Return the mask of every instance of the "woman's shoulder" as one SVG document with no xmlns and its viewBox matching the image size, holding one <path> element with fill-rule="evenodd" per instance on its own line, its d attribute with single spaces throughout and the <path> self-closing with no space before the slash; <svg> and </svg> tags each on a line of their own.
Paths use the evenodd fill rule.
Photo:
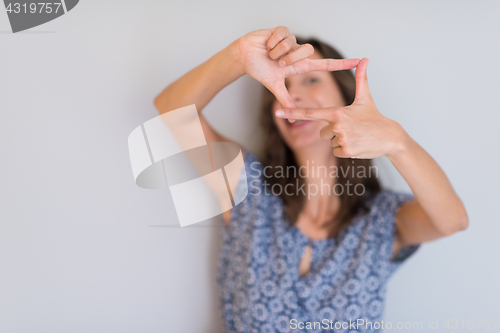
<svg viewBox="0 0 500 333">
<path fill-rule="evenodd" d="M 246 192 L 246 197 L 233 208 L 230 223 L 241 225 L 245 225 L 249 223 L 254 223 L 262 226 L 272 219 L 280 219 L 283 208 L 283 201 L 266 189 L 265 181 L 264 168 L 257 155 L 247 149 L 242 147 L 241 149 L 243 153 L 244 161 L 244 167 L 236 191 L 238 192 Z"/>
<path fill-rule="evenodd" d="M 241 147 L 242 152 L 246 171 L 248 176 L 252 177 L 253 175 L 254 179 L 256 175 L 262 175 L 262 168 L 263 170 L 262 164 L 260 160 L 257 155 L 253 153 L 249 150 L 247 148 Z"/>
<path fill-rule="evenodd" d="M 414 195 L 411 193 L 395 190 L 394 189 L 384 188 L 379 191 L 374 193 L 370 193 L 367 195 L 368 199 L 366 201 L 365 205 L 369 208 L 372 213 L 389 210 L 392 209 L 397 208 L 402 205 L 408 201 L 415 199 Z"/>
<path fill-rule="evenodd" d="M 413 194 L 401 191 L 385 188 L 373 193 L 367 194 L 368 200 L 367 198 L 364 204 L 364 220 L 368 222 L 365 226 L 369 232 L 367 233 L 381 234 L 385 234 L 385 236 L 391 236 L 394 230 L 396 219 L 396 215 L 400 207 L 409 201 L 415 199 Z"/>
<path fill-rule="evenodd" d="M 258 156 L 252 152 L 245 148 L 242 148 L 243 155 L 244 157 L 245 175 L 242 175 L 242 178 L 246 178 L 246 180 L 248 187 L 248 195 L 260 196 L 262 194 L 266 193 L 265 188 L 265 173 L 264 166 Z"/>
<path fill-rule="evenodd" d="M 419 248 L 419 245 L 409 245 L 399 251 L 396 256 L 392 260 L 396 229 L 396 215 L 400 207 L 407 202 L 416 199 L 411 193 L 386 188 L 374 194 L 369 202 L 369 211 L 363 224 L 362 239 L 370 253 L 376 253 L 373 263 L 378 262 L 373 268 L 378 269 L 380 274 L 388 277 Z"/>
<path fill-rule="evenodd" d="M 264 168 L 258 156 L 246 148 L 241 147 L 242 152 L 244 161 L 244 168 L 242 171 L 237 189 L 237 191 L 244 189 L 247 191 L 247 196 L 245 200 L 247 205 L 255 205 L 259 203 L 263 200 L 262 198 L 266 191 L 264 191 L 265 180 L 264 179 Z"/>
<path fill-rule="evenodd" d="M 396 225 L 396 218 L 399 208 L 407 202 L 415 199 L 413 194 L 401 191 L 390 189 L 384 189 L 373 195 L 368 204 L 368 212 L 366 215 L 367 224 L 366 224 L 368 239 L 378 239 L 378 240 L 386 243 L 387 247 L 390 247 L 393 241 Z"/>
</svg>

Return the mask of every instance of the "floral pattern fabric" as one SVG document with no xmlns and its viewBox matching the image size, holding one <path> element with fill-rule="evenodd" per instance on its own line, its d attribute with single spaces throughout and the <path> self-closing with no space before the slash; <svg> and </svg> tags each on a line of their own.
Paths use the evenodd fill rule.
<svg viewBox="0 0 500 333">
<path fill-rule="evenodd" d="M 290 225 L 284 216 L 282 198 L 264 192 L 262 178 L 255 183 L 258 174 L 262 175 L 262 166 L 254 155 L 244 149 L 248 189 L 249 193 L 245 200 L 232 209 L 229 226 L 223 225 L 223 243 L 218 262 L 217 283 L 221 314 L 227 332 L 269 333 L 280 332 L 382 332 L 375 323 L 381 323 L 384 307 L 387 281 L 397 268 L 419 248 L 421 244 L 405 246 L 391 262 L 395 228 L 395 215 L 399 207 L 407 201 L 414 199 L 414 195 L 387 190 L 378 193 L 369 203 L 369 212 L 356 218 L 334 238 L 311 241 L 312 253 L 310 271 L 301 278 L 298 267 L 305 249 L 311 240 L 296 227 Z M 366 323 L 371 322 L 372 326 L 352 326 L 357 319 L 363 319 Z M 236 191 L 242 190 L 242 177 Z M 257 196 L 256 184 L 261 188 Z"/>
</svg>

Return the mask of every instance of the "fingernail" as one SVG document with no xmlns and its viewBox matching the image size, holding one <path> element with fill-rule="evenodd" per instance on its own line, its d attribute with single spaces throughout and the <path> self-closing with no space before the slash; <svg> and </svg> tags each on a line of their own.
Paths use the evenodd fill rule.
<svg viewBox="0 0 500 333">
<path fill-rule="evenodd" d="M 283 116 L 284 115 L 284 111 L 282 110 L 277 110 L 275 114 L 277 115 L 275 116 Z"/>
<path fill-rule="evenodd" d="M 279 66 L 282 67 L 286 67 L 286 63 L 282 58 L 279 62 Z"/>
</svg>

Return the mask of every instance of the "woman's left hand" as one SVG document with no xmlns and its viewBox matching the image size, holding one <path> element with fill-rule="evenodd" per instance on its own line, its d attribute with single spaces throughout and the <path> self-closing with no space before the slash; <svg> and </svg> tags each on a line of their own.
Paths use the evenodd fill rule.
<svg viewBox="0 0 500 333">
<path fill-rule="evenodd" d="M 363 58 L 359 63 L 355 71 L 356 87 L 355 101 L 350 105 L 343 107 L 333 107 L 313 109 L 281 109 L 276 111 L 276 116 L 281 118 L 311 120 L 324 120 L 329 123 L 321 130 L 320 134 L 323 139 L 330 140 L 333 148 L 333 153 L 336 157 L 369 159 L 385 155 L 389 156 L 396 153 L 403 148 L 408 136 L 402 127 L 396 122 L 383 116 L 376 107 L 369 90 L 366 72 L 368 58 Z"/>
</svg>

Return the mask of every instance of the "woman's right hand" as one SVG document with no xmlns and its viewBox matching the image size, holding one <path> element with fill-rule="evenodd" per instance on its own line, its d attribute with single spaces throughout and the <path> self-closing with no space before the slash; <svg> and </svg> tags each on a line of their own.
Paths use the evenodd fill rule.
<svg viewBox="0 0 500 333">
<path fill-rule="evenodd" d="M 246 74 L 255 79 L 265 86 L 268 90 L 272 92 L 283 108 L 294 108 L 295 106 L 285 86 L 285 78 L 294 75 L 320 70 L 327 71 L 344 70 L 354 68 L 358 65 L 360 59 L 306 59 L 314 53 L 313 45 L 308 44 L 298 45 L 295 36 L 289 32 L 287 28 L 282 25 L 272 29 L 264 29 L 251 32 L 239 38 L 236 43 L 238 58 Z"/>
</svg>

